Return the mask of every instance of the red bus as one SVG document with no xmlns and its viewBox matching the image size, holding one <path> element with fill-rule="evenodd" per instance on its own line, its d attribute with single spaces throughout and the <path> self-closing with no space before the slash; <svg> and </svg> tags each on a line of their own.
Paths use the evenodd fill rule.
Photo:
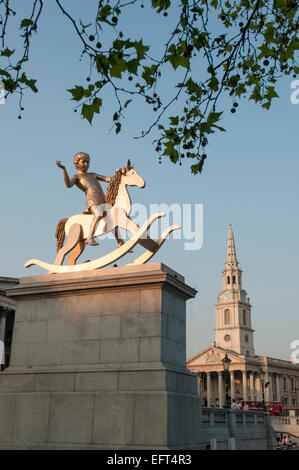
<svg viewBox="0 0 299 470">
<path fill-rule="evenodd" d="M 250 411 L 254 411 L 256 412 L 261 411 L 265 411 L 272 415 L 270 416 L 280 415 L 281 413 L 281 403 L 276 401 L 269 402 L 255 401 L 242 401 L 242 409 L 243 411 L 245 407 Z"/>
</svg>

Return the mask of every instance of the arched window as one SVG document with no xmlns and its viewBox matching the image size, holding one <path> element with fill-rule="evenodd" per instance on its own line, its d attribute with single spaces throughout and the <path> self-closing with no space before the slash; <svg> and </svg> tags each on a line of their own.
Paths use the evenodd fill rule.
<svg viewBox="0 0 299 470">
<path fill-rule="evenodd" d="M 236 277 L 237 276 L 233 275 L 233 284 L 237 283 L 236 282 Z"/>
<path fill-rule="evenodd" d="M 227 284 L 230 284 L 230 276 L 227 276 Z"/>
<path fill-rule="evenodd" d="M 291 378 L 291 390 L 294 391 L 295 390 L 294 383 L 294 378 Z"/>
<path fill-rule="evenodd" d="M 243 325 L 246 325 L 246 310 L 243 310 Z"/>
<path fill-rule="evenodd" d="M 231 310 L 227 309 L 224 312 L 224 323 L 225 325 L 229 325 L 230 323 L 230 311 Z"/>
</svg>

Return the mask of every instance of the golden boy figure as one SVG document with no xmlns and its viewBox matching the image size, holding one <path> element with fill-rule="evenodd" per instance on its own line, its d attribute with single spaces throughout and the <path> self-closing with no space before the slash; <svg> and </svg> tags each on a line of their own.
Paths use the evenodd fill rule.
<svg viewBox="0 0 299 470">
<path fill-rule="evenodd" d="M 93 173 L 89 173 L 87 172 L 90 162 L 90 157 L 87 153 L 79 152 L 74 157 L 74 164 L 78 172 L 70 180 L 66 168 L 61 163 L 61 161 L 56 161 L 57 166 L 63 170 L 65 183 L 68 188 L 71 188 L 74 184 L 85 193 L 88 212 L 94 215 L 90 228 L 88 237 L 84 243 L 95 246 L 99 244 L 94 239 L 94 235 L 97 223 L 106 215 L 105 210 L 105 202 L 106 204 L 105 196 L 99 181 L 110 182 L 111 178 Z"/>
</svg>

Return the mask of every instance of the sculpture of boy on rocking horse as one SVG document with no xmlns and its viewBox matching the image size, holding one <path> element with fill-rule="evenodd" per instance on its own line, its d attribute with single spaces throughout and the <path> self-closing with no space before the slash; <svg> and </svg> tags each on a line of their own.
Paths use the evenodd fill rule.
<svg viewBox="0 0 299 470">
<path fill-rule="evenodd" d="M 70 179 L 66 170 L 59 160 L 55 163 L 63 170 L 65 184 L 69 188 L 75 185 L 86 194 L 87 211 L 59 221 L 55 233 L 57 240 L 57 255 L 53 265 L 36 259 L 31 259 L 25 263 L 25 268 L 36 264 L 52 273 L 57 273 L 83 271 L 98 269 L 113 263 L 128 253 L 132 253 L 132 248 L 138 243 L 148 250 L 129 264 L 145 264 L 158 251 L 171 231 L 181 228 L 175 225 L 166 228 L 163 233 L 156 242 L 147 236 L 147 232 L 153 222 L 166 214 L 158 212 L 149 217 L 141 228 L 129 216 L 131 209 L 131 200 L 126 187 L 131 186 L 145 187 L 145 183 L 142 177 L 138 174 L 129 159 L 125 168 L 117 169 L 112 177 L 103 176 L 95 173 L 88 173 L 90 158 L 88 154 L 81 152 L 75 155 L 74 160 L 78 173 Z M 86 245 L 98 245 L 98 243 L 93 239 L 111 231 L 112 231 L 118 243 L 117 249 L 95 260 L 79 264 L 75 263 L 83 251 Z M 133 235 L 126 243 L 120 238 L 118 228 L 122 228 Z M 110 182 L 105 197 L 99 181 Z M 63 266 L 64 258 L 69 252 L 68 266 Z M 64 244 L 65 235 L 67 235 L 66 243 Z"/>
</svg>

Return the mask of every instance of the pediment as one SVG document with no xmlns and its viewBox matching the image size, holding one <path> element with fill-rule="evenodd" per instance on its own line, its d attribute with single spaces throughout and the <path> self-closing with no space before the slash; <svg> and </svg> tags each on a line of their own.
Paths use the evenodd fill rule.
<svg viewBox="0 0 299 470">
<path fill-rule="evenodd" d="M 210 346 L 195 356 L 189 359 L 186 363 L 187 367 L 199 366 L 220 365 L 222 360 L 225 356 L 226 352 L 232 364 L 235 363 L 246 362 L 239 354 L 214 346 Z"/>
</svg>

